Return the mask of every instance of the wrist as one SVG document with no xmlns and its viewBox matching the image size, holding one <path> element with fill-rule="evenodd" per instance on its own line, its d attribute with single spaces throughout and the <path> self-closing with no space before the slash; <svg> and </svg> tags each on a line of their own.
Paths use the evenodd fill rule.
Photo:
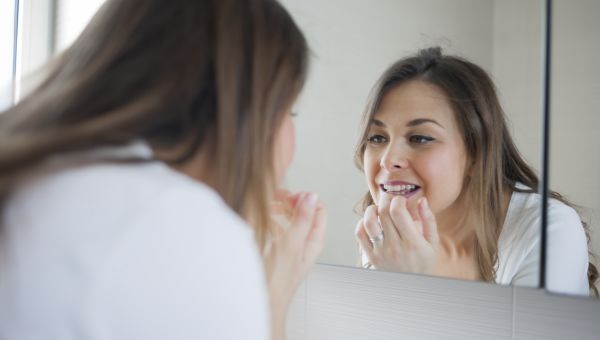
<svg viewBox="0 0 600 340">
<path fill-rule="evenodd" d="M 271 311 L 270 309 L 271 317 L 271 330 L 272 340 L 285 340 L 286 328 L 287 310 L 288 310 L 287 306 L 281 303 L 271 303 Z"/>
</svg>

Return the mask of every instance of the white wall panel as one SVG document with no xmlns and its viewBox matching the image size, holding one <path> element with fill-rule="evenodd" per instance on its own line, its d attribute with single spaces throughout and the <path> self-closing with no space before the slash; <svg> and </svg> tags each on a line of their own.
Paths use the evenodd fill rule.
<svg viewBox="0 0 600 340">
<path fill-rule="evenodd" d="M 598 300 L 551 295 L 541 290 L 419 276 L 407 274 L 368 271 L 361 269 L 320 264 L 315 266 L 302 286 L 290 312 L 288 320 L 288 339 L 328 340 L 425 339 L 600 339 L 600 304 Z"/>
<path fill-rule="evenodd" d="M 552 340 L 575 339 L 579 340 L 590 339 L 600 339 L 600 301 L 593 299 L 552 295 L 543 291 L 524 288 L 515 288 L 515 300 L 514 309 L 515 323 L 514 340 L 537 339 Z"/>
</svg>

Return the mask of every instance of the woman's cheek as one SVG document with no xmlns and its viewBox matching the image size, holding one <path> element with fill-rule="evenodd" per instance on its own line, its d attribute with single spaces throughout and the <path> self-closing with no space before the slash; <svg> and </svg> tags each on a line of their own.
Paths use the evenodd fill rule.
<svg viewBox="0 0 600 340">
<path fill-rule="evenodd" d="M 280 183 L 285 177 L 293 159 L 295 151 L 295 129 L 293 120 L 290 114 L 286 114 L 277 136 L 276 149 L 276 163 L 275 167 L 277 182 Z"/>
<path fill-rule="evenodd" d="M 363 167 L 368 187 L 370 191 L 373 201 L 376 202 L 378 201 L 379 188 L 376 182 L 376 177 L 378 173 L 379 169 L 379 161 L 376 154 L 371 151 L 366 150 L 363 157 Z"/>
</svg>

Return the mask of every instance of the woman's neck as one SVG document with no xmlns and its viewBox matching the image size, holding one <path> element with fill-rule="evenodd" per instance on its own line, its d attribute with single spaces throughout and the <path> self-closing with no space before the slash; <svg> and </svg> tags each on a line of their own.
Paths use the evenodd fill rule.
<svg viewBox="0 0 600 340">
<path fill-rule="evenodd" d="M 438 220 L 438 232 L 441 250 L 439 261 L 440 267 L 438 271 L 441 276 L 464 279 L 476 280 L 481 279 L 479 271 L 479 267 L 476 258 L 476 252 L 477 240 L 476 233 L 479 221 L 474 218 L 475 214 L 471 213 L 463 206 L 459 205 L 452 210 L 455 214 L 448 214 L 436 216 Z M 504 221 L 509 205 L 512 194 L 512 190 L 506 190 L 502 197 L 501 213 L 502 219 L 500 223 Z"/>
<path fill-rule="evenodd" d="M 461 252 L 472 253 L 474 249 L 476 230 L 476 225 L 473 216 L 464 200 L 460 200 L 444 211 L 436 215 L 439 236 L 443 246 L 452 249 L 460 250 Z"/>
<path fill-rule="evenodd" d="M 476 229 L 474 219 L 467 216 L 470 214 L 466 214 L 452 221 L 448 220 L 439 226 L 438 230 L 440 250 L 438 253 L 438 268 L 436 269 L 437 275 L 450 278 L 470 280 L 480 280 L 481 276 L 476 256 Z"/>
<path fill-rule="evenodd" d="M 210 166 L 206 166 L 211 163 L 207 152 L 203 152 L 202 148 L 198 148 L 196 152 L 184 162 L 179 164 L 173 163 L 171 160 L 187 151 L 189 146 L 183 142 L 182 144 L 168 149 L 162 148 L 154 148 L 153 152 L 155 159 L 165 162 L 170 167 L 174 170 L 194 179 L 215 188 L 214 174 Z"/>
</svg>

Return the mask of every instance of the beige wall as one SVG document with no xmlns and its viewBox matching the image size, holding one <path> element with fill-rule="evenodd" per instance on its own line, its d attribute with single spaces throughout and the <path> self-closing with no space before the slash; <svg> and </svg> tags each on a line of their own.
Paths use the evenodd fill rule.
<svg viewBox="0 0 600 340">
<path fill-rule="evenodd" d="M 541 162 L 541 128 L 542 62 L 542 29 L 543 9 L 541 0 L 494 0 L 493 42 L 493 62 L 492 73 L 500 100 L 508 119 L 510 130 L 519 150 L 531 166 L 539 171 Z"/>
</svg>

